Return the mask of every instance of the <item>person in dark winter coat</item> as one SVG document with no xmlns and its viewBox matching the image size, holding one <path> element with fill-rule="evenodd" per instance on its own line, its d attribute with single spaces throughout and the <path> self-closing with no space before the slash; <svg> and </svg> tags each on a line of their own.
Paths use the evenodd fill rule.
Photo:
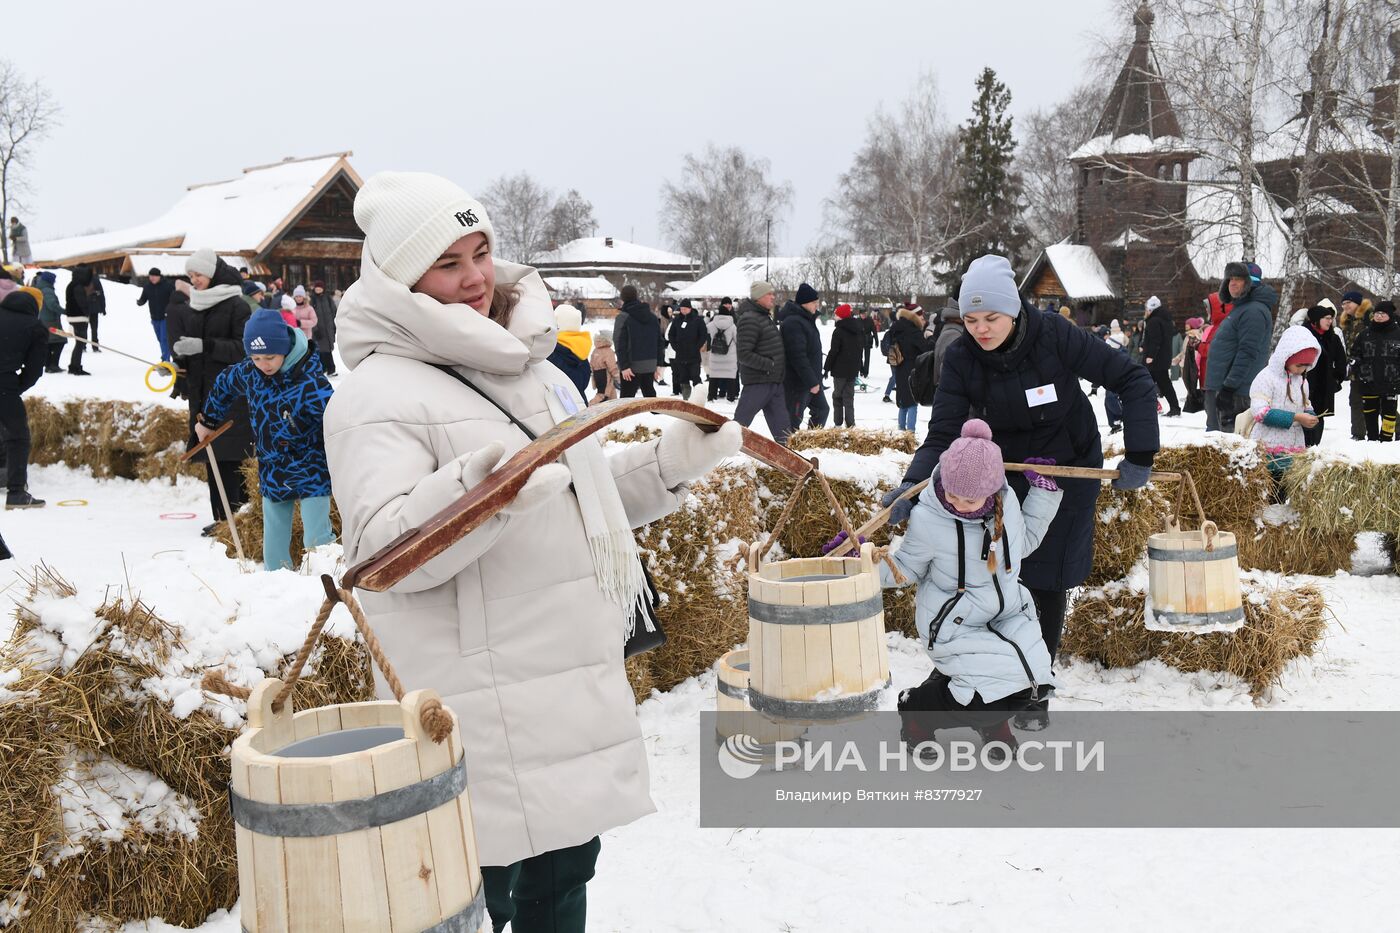
<svg viewBox="0 0 1400 933">
<path fill-rule="evenodd" d="M 101 353 L 99 331 L 100 319 L 107 314 L 105 292 L 100 276 L 94 272 L 91 282 L 91 287 L 89 295 L 88 312 L 92 343 L 91 350 L 95 353 Z"/>
<path fill-rule="evenodd" d="M 555 310 L 557 332 L 555 348 L 548 357 L 548 361 L 562 371 L 577 387 L 581 396 L 586 400 L 591 374 L 589 359 L 592 352 L 592 341 L 590 335 L 582 330 L 582 316 L 576 307 L 566 303 L 558 306 Z"/>
<path fill-rule="evenodd" d="M 934 343 L 934 354 L 933 380 L 936 387 L 940 378 L 948 349 L 967 332 L 962 322 L 958 301 L 949 297 L 941 314 L 943 325 Z"/>
<path fill-rule="evenodd" d="M 89 330 L 89 314 L 91 287 L 94 276 L 91 268 L 80 265 L 73 270 L 66 291 L 64 305 L 70 331 L 78 338 L 87 338 Z M 77 339 L 71 354 L 67 370 L 68 374 L 84 376 L 90 374 L 82 368 L 82 359 L 87 345 L 83 339 Z"/>
<path fill-rule="evenodd" d="M 189 320 L 189 316 L 192 312 L 189 299 L 192 289 L 188 282 L 181 280 L 175 282 L 175 286 L 167 304 L 167 340 L 174 321 L 178 319 Z M 170 396 L 175 399 L 187 399 L 186 375 L 181 371 L 177 376 Z"/>
<path fill-rule="evenodd" d="M 864 308 L 857 312 L 857 317 L 861 322 L 864 333 L 863 337 L 862 354 L 860 376 L 868 379 L 871 354 L 878 342 L 878 330 L 875 317 L 868 309 Z"/>
<path fill-rule="evenodd" d="M 635 286 L 627 285 L 622 288 L 622 307 L 614 323 L 613 340 L 622 377 L 621 397 L 633 398 L 640 392 L 645 397 L 656 397 L 655 380 L 658 367 L 664 358 L 664 338 L 659 320 L 648 304 L 640 302 Z"/>
<path fill-rule="evenodd" d="M 40 315 L 40 321 L 48 333 L 45 369 L 45 373 L 57 373 L 62 371 L 59 364 L 63 347 L 68 339 L 52 331 L 63 328 L 62 314 L 64 309 L 57 296 L 55 287 L 56 277 L 52 271 L 41 271 L 34 276 L 34 286 L 41 292 L 43 299 Z"/>
<path fill-rule="evenodd" d="M 1335 398 L 1345 382 L 1347 371 L 1347 356 L 1345 348 L 1335 327 L 1336 313 L 1329 305 L 1316 305 L 1308 309 L 1305 325 L 1320 345 L 1321 355 L 1315 366 L 1307 373 L 1308 395 L 1319 422 L 1314 428 L 1304 428 L 1305 445 L 1310 447 L 1320 444 L 1325 426 L 1325 419 L 1334 413 Z"/>
<path fill-rule="evenodd" d="M 667 339 L 673 353 L 672 368 L 672 382 L 675 392 L 686 400 L 690 399 L 693 390 L 702 380 L 701 364 L 702 354 L 709 346 L 709 338 L 705 320 L 693 310 L 690 300 L 685 298 L 677 308 L 667 332 Z"/>
<path fill-rule="evenodd" d="M 1347 353 L 1351 354 L 1358 338 L 1368 321 L 1374 306 L 1361 292 L 1352 290 L 1342 294 L 1340 304 L 1341 313 L 1337 319 L 1336 328 L 1342 338 Z M 1366 427 L 1360 393 L 1360 386 L 1356 379 L 1351 378 L 1349 384 L 1349 402 L 1352 440 L 1363 440 L 1366 436 Z"/>
<path fill-rule="evenodd" d="M 820 299 L 816 290 L 806 283 L 801 283 L 793 300 L 786 303 L 778 317 L 780 334 L 783 341 L 785 361 L 784 392 L 790 422 L 794 430 L 801 428 L 804 411 L 809 414 L 808 428 L 824 427 L 830 410 L 822 384 L 823 358 L 821 336 L 815 320 L 820 308 Z"/>
<path fill-rule="evenodd" d="M 1352 379 L 1359 386 L 1367 440 L 1380 441 L 1394 441 L 1397 417 L 1397 396 L 1400 392 L 1400 323 L 1396 319 L 1396 308 L 1392 301 L 1379 301 L 1373 309 L 1369 321 L 1357 338 L 1352 351 Z"/>
<path fill-rule="evenodd" d="M 895 400 L 898 407 L 898 425 L 901 430 L 916 431 L 918 406 L 909 382 L 919 355 L 930 347 L 923 335 L 925 324 L 921 308 L 912 304 L 906 304 L 898 310 L 896 318 L 888 333 L 889 351 L 895 388 Z"/>
<path fill-rule="evenodd" d="M 1188 413 L 1196 413 L 1204 410 L 1204 402 L 1199 369 L 1199 354 L 1201 343 L 1201 333 L 1204 322 L 1203 318 L 1195 317 L 1186 320 L 1181 353 L 1178 357 L 1186 390 L 1186 397 L 1183 404 L 1183 412 Z"/>
<path fill-rule="evenodd" d="M 1170 371 L 1172 356 L 1173 326 L 1169 312 L 1163 307 L 1159 298 L 1154 295 L 1146 301 L 1146 320 L 1142 346 L 1143 362 L 1152 376 L 1159 392 L 1169 403 L 1168 417 L 1179 417 L 1181 411 L 1175 387 L 1170 377 Z"/>
<path fill-rule="evenodd" d="M 1251 272 L 1250 264 L 1232 261 L 1226 267 L 1219 295 L 1222 303 L 1233 303 L 1233 308 L 1212 337 L 1206 375 L 1206 390 L 1214 392 L 1220 430 L 1233 433 L 1236 416 L 1249 405 L 1249 390 L 1254 378 L 1268 362 L 1272 337 L 1273 311 L 1278 302 L 1277 292 Z"/>
<path fill-rule="evenodd" d="M 329 376 L 336 374 L 333 351 L 336 337 L 336 302 L 326 290 L 324 281 L 316 280 L 313 284 L 312 294 L 310 300 L 316 316 L 316 323 L 313 333 L 315 348 L 320 356 L 324 372 Z"/>
<path fill-rule="evenodd" d="M 159 344 L 161 355 L 160 359 L 164 362 L 170 361 L 170 352 L 166 329 L 167 305 L 171 294 L 174 290 L 174 283 L 163 276 L 160 269 L 152 267 L 149 271 L 147 282 L 142 285 L 141 292 L 137 302 L 138 306 L 148 305 L 151 323 Z"/>
<path fill-rule="evenodd" d="M 48 333 L 39 320 L 41 293 L 31 286 L 8 292 L 0 302 L 0 438 L 5 454 L 4 464 L 7 488 L 6 509 L 41 507 L 45 502 L 34 497 L 27 491 L 27 472 L 30 449 L 30 434 L 27 414 L 21 395 L 33 387 L 42 376 L 47 355 Z"/>
<path fill-rule="evenodd" d="M 773 287 L 769 282 L 760 281 L 751 284 L 750 297 L 740 304 L 737 323 L 737 345 L 739 376 L 743 384 L 733 419 L 747 428 L 761 410 L 774 440 L 784 444 L 791 427 L 783 384 L 786 371 L 785 346 L 780 332 L 770 313 L 777 299 Z"/>
<path fill-rule="evenodd" d="M 891 522 L 904 522 L 912 506 L 895 500 L 916 483 L 929 478 L 940 456 L 958 436 L 971 407 L 982 412 L 1006 461 L 1023 462 L 1030 457 L 1048 457 L 1060 465 L 1102 467 L 1102 442 L 1093 408 L 1080 386 L 1081 378 L 1120 394 L 1126 414 L 1125 457 L 1116 464 L 1121 476 L 1113 484 L 1123 490 L 1146 485 L 1159 444 L 1155 386 L 1147 370 L 1056 313 L 1023 311 L 1011 266 L 1003 256 L 984 256 L 971 263 L 958 296 L 961 316 L 969 332 L 947 348 L 927 437 L 916 453 L 901 485 L 885 496 L 884 504 L 892 506 Z M 1066 592 L 1086 580 L 1092 566 L 1093 532 L 1099 488 L 1097 480 L 1063 480 L 1064 500 L 1040 548 L 1021 563 L 1020 577 L 1035 599 L 1046 645 L 1052 658 L 1057 652 L 1063 624 Z M 1018 473 L 1008 479 L 1023 501 L 1028 485 Z"/>
<path fill-rule="evenodd" d="M 834 410 L 833 424 L 837 427 L 856 427 L 854 403 L 855 384 L 861 370 L 867 331 L 864 322 L 853 316 L 851 306 L 847 304 L 840 304 L 835 310 L 836 320 L 829 350 L 824 363 L 824 373 L 833 377 L 832 405 Z"/>
<path fill-rule="evenodd" d="M 332 389 L 321 367 L 320 358 L 300 329 L 288 327 L 277 312 L 261 309 L 247 321 L 242 340 L 249 357 L 220 371 L 205 400 L 195 431 L 201 441 L 213 433 L 227 417 L 236 399 L 244 401 L 255 433 L 264 528 L 263 547 L 264 566 L 266 570 L 291 569 L 290 540 L 293 511 L 300 502 L 304 547 L 310 549 L 335 541 L 330 519 L 331 483 L 324 444 L 323 417 Z"/>
<path fill-rule="evenodd" d="M 244 360 L 243 332 L 251 313 L 242 295 L 239 273 L 205 248 L 188 257 L 185 270 L 194 287 L 187 306 L 179 309 L 174 302 L 167 306 L 167 332 L 175 362 L 184 370 L 183 387 L 189 404 L 189 447 L 199 444 L 194 426 L 221 371 Z M 234 511 L 248 499 L 240 468 L 242 461 L 254 454 L 254 436 L 246 404 L 240 398 L 232 403 L 224 416 L 236 423 L 211 445 L 231 507 Z M 207 477 L 211 509 L 215 524 L 228 518 L 220 500 L 212 470 Z M 205 533 L 212 534 L 213 524 L 206 526 Z"/>
</svg>

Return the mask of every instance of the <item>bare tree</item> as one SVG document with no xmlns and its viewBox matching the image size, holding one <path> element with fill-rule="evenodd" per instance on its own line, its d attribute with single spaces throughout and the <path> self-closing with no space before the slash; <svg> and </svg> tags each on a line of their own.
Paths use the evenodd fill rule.
<svg viewBox="0 0 1400 933">
<path fill-rule="evenodd" d="M 544 238 L 545 242 L 549 248 L 556 248 L 575 239 L 592 236 L 597 226 L 592 204 L 575 189 L 571 189 L 560 198 L 549 211 Z"/>
<path fill-rule="evenodd" d="M 679 181 L 662 183 L 660 220 L 674 246 L 698 261 L 704 273 L 737 256 L 761 254 L 765 248 L 769 223 L 776 229 L 783 214 L 792 206 L 792 185 L 770 181 L 768 160 L 753 158 L 737 147 L 719 148 L 710 143 L 702 153 L 685 155 Z"/>
<path fill-rule="evenodd" d="M 29 191 L 25 175 L 35 146 L 57 125 L 60 109 L 46 88 L 36 79 L 28 82 L 10 62 L 0 60 L 0 232 L 0 253 L 6 262 L 10 260 L 8 232 L 10 215 L 23 207 L 23 196 Z"/>
<path fill-rule="evenodd" d="M 498 253 L 505 259 L 526 264 L 531 263 L 547 246 L 547 229 L 554 200 L 553 193 L 524 171 L 512 176 L 502 176 L 491 183 L 481 194 L 481 199 L 490 214 L 496 235 Z"/>
<path fill-rule="evenodd" d="M 912 253 L 917 264 L 942 249 L 948 241 L 967 232 L 957 227 L 957 216 L 952 209 L 959 183 L 957 160 L 959 145 L 957 134 L 942 112 L 938 88 L 933 74 L 925 72 L 894 114 L 878 111 L 868 119 L 865 142 L 853 157 L 851 167 L 840 176 L 836 193 L 826 205 L 855 247 L 865 253 L 880 256 L 896 253 Z"/>
<path fill-rule="evenodd" d="M 1035 252 L 1060 241 L 1074 232 L 1076 226 L 1077 198 L 1076 168 L 1068 161 L 1068 155 L 1092 136 L 1105 100 L 1105 84 L 1101 81 L 1091 81 L 1079 86 L 1063 101 L 1051 108 L 1032 112 L 1022 124 L 1021 142 L 1017 154 L 1017 167 L 1024 180 L 1023 217 L 1032 238 Z"/>
</svg>

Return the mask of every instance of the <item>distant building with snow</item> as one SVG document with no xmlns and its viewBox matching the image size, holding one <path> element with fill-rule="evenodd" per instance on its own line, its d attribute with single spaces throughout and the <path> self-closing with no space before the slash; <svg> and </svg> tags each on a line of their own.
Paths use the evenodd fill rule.
<svg viewBox="0 0 1400 933">
<path fill-rule="evenodd" d="M 69 267 L 87 263 L 107 278 L 141 277 L 153 266 L 168 274 L 182 274 L 185 256 L 207 247 L 256 277 L 276 278 L 299 285 L 322 279 L 330 290 L 346 287 L 359 276 L 363 236 L 353 218 L 353 200 L 363 182 L 348 161 L 351 151 L 306 158 L 289 158 L 277 163 L 245 168 L 240 176 L 229 180 L 191 185 L 176 204 L 153 221 L 124 229 L 34 243 L 31 248 L 36 266 Z"/>
<path fill-rule="evenodd" d="M 628 284 L 636 286 L 644 296 L 655 298 L 677 281 L 689 282 L 694 280 L 699 271 L 699 264 L 690 257 L 612 237 L 586 237 L 573 240 L 538 256 L 532 264 L 544 278 L 591 279 L 601 277 L 618 290 Z"/>
<path fill-rule="evenodd" d="M 791 297 L 804 281 L 817 289 L 828 309 L 841 302 L 881 306 L 913 300 L 926 307 L 937 307 L 946 296 L 946 288 L 937 276 L 941 269 L 925 258 L 916 259 L 909 253 L 900 253 L 881 256 L 837 253 L 802 257 L 736 257 L 693 283 L 674 290 L 674 297 L 713 302 L 729 296 L 737 303 L 747 296 L 754 281 L 767 280 L 773 284 L 783 298 Z"/>
</svg>

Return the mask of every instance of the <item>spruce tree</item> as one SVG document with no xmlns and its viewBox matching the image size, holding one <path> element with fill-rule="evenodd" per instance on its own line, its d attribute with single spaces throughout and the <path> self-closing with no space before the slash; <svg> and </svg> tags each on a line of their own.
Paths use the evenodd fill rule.
<svg viewBox="0 0 1400 933">
<path fill-rule="evenodd" d="M 1007 256 L 1015 267 L 1021 260 L 1027 236 L 1020 214 L 1022 180 L 1012 167 L 1016 145 L 1009 108 L 1011 96 L 1007 86 L 999 81 L 994 70 L 988 66 L 978 78 L 972 116 L 958 128 L 959 147 L 958 166 L 960 181 L 955 208 L 959 221 L 953 228 L 958 232 L 946 245 L 941 259 L 947 266 L 945 277 L 952 287 L 971 261 L 982 254 L 995 253 Z"/>
</svg>

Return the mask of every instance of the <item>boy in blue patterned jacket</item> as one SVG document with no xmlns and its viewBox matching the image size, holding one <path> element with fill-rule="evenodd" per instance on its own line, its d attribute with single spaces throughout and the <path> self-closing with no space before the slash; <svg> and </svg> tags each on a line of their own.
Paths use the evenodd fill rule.
<svg viewBox="0 0 1400 933">
<path fill-rule="evenodd" d="M 264 523 L 263 561 L 267 570 L 291 568 L 290 543 L 293 509 L 300 500 L 304 546 L 308 549 L 335 541 L 330 521 L 331 485 L 324 446 L 323 417 L 332 389 L 319 358 L 300 329 L 289 327 L 277 311 L 262 309 L 251 315 L 242 337 L 248 358 L 221 371 L 205 403 L 195 430 L 201 441 L 218 429 L 238 395 L 246 399 L 256 440 Z"/>
</svg>

